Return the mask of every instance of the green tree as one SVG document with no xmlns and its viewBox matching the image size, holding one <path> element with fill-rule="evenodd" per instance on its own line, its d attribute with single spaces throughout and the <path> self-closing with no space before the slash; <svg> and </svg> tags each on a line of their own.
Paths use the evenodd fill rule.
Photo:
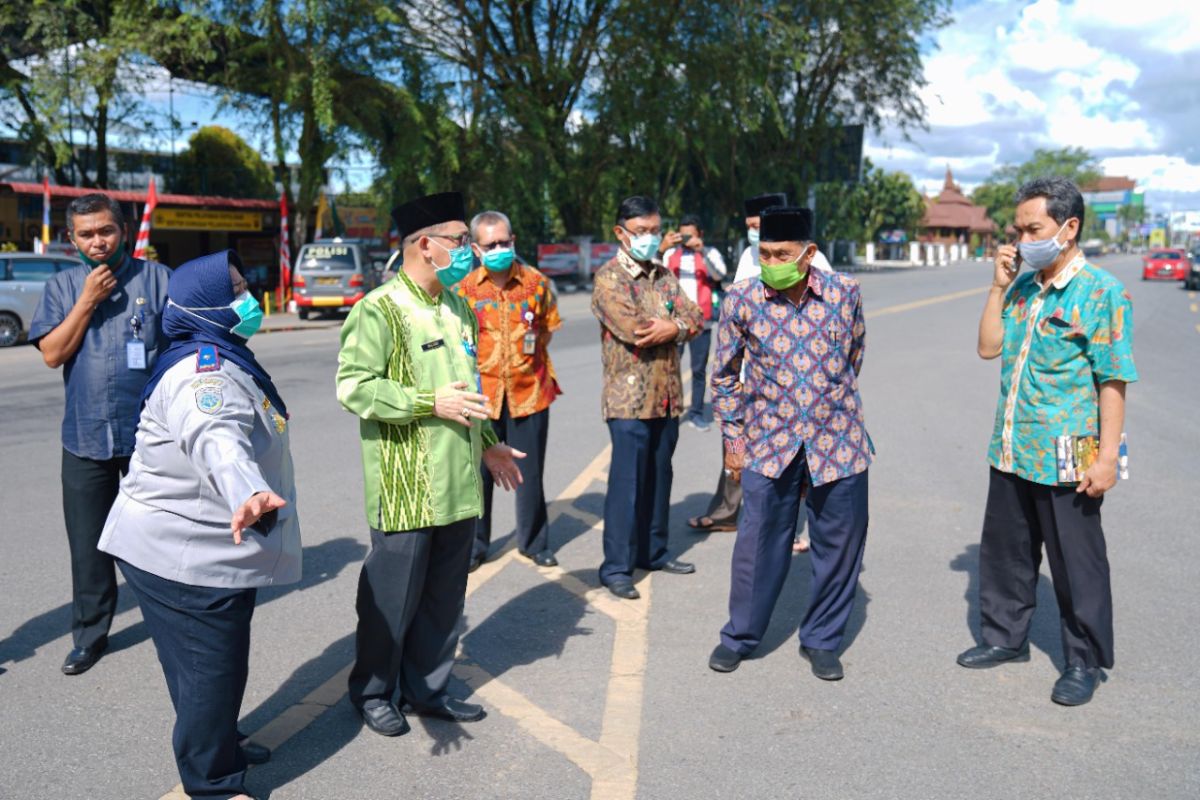
<svg viewBox="0 0 1200 800">
<path fill-rule="evenodd" d="M 826 240 L 841 239 L 862 242 L 876 241 L 882 231 L 903 230 L 912 238 L 924 211 L 924 201 L 909 175 L 903 172 L 882 170 L 866 159 L 863 165 L 863 180 L 858 183 L 821 184 L 817 190 L 817 214 L 819 237 Z"/>
<path fill-rule="evenodd" d="M 971 197 L 972 202 L 986 207 L 990 216 L 1003 232 L 1012 224 L 1015 212 L 1013 202 L 1020 185 L 1039 177 L 1066 177 L 1083 186 L 1094 182 L 1102 176 L 1097 160 L 1085 149 L 1078 147 L 1066 147 L 1058 149 L 1037 149 L 1027 161 L 1017 165 L 1007 164 L 996 168 L 985 182 L 976 188 Z"/>
<path fill-rule="evenodd" d="M 221 126 L 204 126 L 190 137 L 188 147 L 177 157 L 175 178 L 171 190 L 183 193 L 248 198 L 272 198 L 275 194 L 272 172 L 259 153 L 235 133 Z"/>
</svg>

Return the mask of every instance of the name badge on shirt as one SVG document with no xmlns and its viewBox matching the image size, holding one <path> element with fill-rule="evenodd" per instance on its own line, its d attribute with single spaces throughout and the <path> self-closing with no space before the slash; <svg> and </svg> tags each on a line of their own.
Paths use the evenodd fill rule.
<svg viewBox="0 0 1200 800">
<path fill-rule="evenodd" d="M 144 370 L 147 366 L 147 356 L 145 343 L 139 339 L 128 339 L 126 344 L 127 368 L 131 370 Z"/>
<path fill-rule="evenodd" d="M 444 346 L 444 339 L 438 339 L 436 340 L 424 343 L 421 347 L 423 352 L 428 352 Z"/>
<path fill-rule="evenodd" d="M 537 331 L 529 330 L 524 334 L 523 339 L 522 351 L 524 355 L 531 355 L 535 354 L 537 341 Z"/>
</svg>

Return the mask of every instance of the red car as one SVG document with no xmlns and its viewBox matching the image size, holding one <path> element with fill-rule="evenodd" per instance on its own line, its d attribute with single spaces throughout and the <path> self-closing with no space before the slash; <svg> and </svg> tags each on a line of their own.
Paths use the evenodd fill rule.
<svg viewBox="0 0 1200 800">
<path fill-rule="evenodd" d="M 1164 280 L 1183 281 L 1187 278 L 1191 270 L 1191 262 L 1186 251 L 1179 249 L 1157 249 L 1152 251 L 1144 258 L 1142 280 Z"/>
</svg>

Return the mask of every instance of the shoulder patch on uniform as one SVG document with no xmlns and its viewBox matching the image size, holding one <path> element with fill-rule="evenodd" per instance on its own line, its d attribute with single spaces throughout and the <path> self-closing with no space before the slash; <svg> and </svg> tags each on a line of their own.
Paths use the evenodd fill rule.
<svg viewBox="0 0 1200 800">
<path fill-rule="evenodd" d="M 196 373 L 212 372 L 220 371 L 221 365 L 218 348 L 212 345 L 205 345 L 198 348 L 196 358 Z"/>
<path fill-rule="evenodd" d="M 223 406 L 223 385 L 217 385 L 207 384 L 196 389 L 195 396 L 196 407 L 203 413 L 211 415 L 216 414 Z"/>
</svg>

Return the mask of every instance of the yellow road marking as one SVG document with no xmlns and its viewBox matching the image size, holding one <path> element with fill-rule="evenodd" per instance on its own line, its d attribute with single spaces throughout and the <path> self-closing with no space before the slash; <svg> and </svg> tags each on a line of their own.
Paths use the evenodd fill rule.
<svg viewBox="0 0 1200 800">
<path fill-rule="evenodd" d="M 643 599 L 635 603 L 614 599 L 604 588 L 589 585 L 561 568 L 535 569 L 543 576 L 585 601 L 589 606 L 613 619 L 616 627 L 609 680 L 599 742 L 588 739 L 497 679 L 468 657 L 455 664 L 456 673 L 480 697 L 547 746 L 562 754 L 592 777 L 591 800 L 636 800 L 645 671 L 648 657 L 648 630 L 652 574 L 648 574 L 638 587 Z M 351 664 L 346 665 L 305 697 L 252 734 L 254 741 L 275 750 L 339 702 L 344 695 Z M 570 505 L 594 482 L 606 482 L 612 444 L 606 446 L 550 504 L 550 523 L 563 514 L 586 524 L 594 531 L 602 526 L 602 518 Z M 497 558 L 484 564 L 469 577 L 466 593 L 468 597 L 517 559 L 511 546 Z M 990 287 L 981 287 L 882 308 L 866 314 L 868 319 L 980 294 Z M 188 800 L 179 784 L 159 800 Z"/>
<path fill-rule="evenodd" d="M 873 311 L 868 309 L 865 313 L 867 320 L 882 316 L 912 310 L 984 293 L 990 290 L 990 285 L 936 296 L 917 301 L 884 307 Z"/>
<path fill-rule="evenodd" d="M 1196 313 L 1200 310 L 1200 304 L 1192 303 L 1190 307 L 1191 312 Z"/>
</svg>

